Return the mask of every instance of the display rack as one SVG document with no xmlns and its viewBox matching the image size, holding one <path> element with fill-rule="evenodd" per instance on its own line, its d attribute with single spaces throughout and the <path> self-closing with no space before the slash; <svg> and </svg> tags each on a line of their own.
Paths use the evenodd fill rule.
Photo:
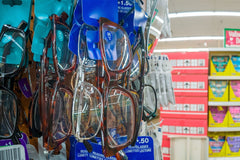
<svg viewBox="0 0 240 160">
<path fill-rule="evenodd" d="M 208 127 L 208 131 L 211 132 L 227 132 L 236 131 L 240 131 L 240 127 Z"/>
<path fill-rule="evenodd" d="M 209 49 L 209 54 L 214 54 L 218 55 L 219 53 L 223 55 L 224 54 L 235 54 L 235 53 L 239 54 L 240 52 L 239 48 L 215 48 L 213 49 Z M 236 132 L 240 131 L 240 127 L 208 127 L 208 132 L 226 132 L 224 133 L 232 132 Z M 208 106 L 240 106 L 240 102 L 236 102 L 226 101 L 227 102 L 221 101 L 209 101 L 208 104 Z M 224 80 L 228 81 L 235 80 L 240 80 L 240 76 L 229 76 L 219 75 L 217 76 L 208 76 L 208 80 Z M 240 157 L 219 157 L 215 156 L 217 157 L 209 157 L 208 160 L 240 160 Z M 209 74 L 210 72 L 210 67 L 209 69 Z"/>
</svg>

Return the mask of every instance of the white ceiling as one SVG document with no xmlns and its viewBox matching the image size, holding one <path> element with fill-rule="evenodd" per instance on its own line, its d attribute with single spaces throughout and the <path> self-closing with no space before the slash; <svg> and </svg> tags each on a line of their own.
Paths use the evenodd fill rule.
<svg viewBox="0 0 240 160">
<path fill-rule="evenodd" d="M 209 17 L 208 15 L 203 17 L 195 17 L 175 18 L 171 18 L 170 21 L 171 27 L 172 37 L 182 37 L 215 36 L 223 36 L 224 28 L 240 28 L 240 16 L 213 16 Z M 189 12 L 210 11 L 221 11 L 236 12 L 240 12 L 240 0 L 169 0 L 168 6 L 169 8 L 169 13 Z M 206 47 L 210 48 L 223 47 L 223 40 L 196 40 L 192 41 L 188 41 L 168 42 L 159 42 L 156 49 L 167 49 L 188 48 L 206 48 Z"/>
<path fill-rule="evenodd" d="M 170 13 L 180 12 L 193 11 L 200 11 L 204 10 L 209 11 L 240 11 L 240 6 L 239 8 L 240 1 L 238 0 L 168 0 L 169 10 Z"/>
</svg>

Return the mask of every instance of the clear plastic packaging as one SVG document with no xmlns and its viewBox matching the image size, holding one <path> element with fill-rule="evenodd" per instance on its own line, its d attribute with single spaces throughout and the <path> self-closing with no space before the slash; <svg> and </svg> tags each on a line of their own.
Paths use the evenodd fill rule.
<svg viewBox="0 0 240 160">
<path fill-rule="evenodd" d="M 162 68 L 164 73 L 166 85 L 166 92 L 167 98 L 169 103 L 174 104 L 175 104 L 175 97 L 173 88 L 172 79 L 171 73 L 172 67 L 167 55 L 162 55 L 163 62 L 162 64 Z"/>
<path fill-rule="evenodd" d="M 149 72 L 145 77 L 145 84 L 149 84 L 153 86 L 157 94 L 157 100 L 159 104 L 158 103 L 159 108 L 160 106 L 165 107 L 170 103 L 171 104 L 175 104 L 175 97 L 173 87 L 171 72 L 172 68 L 171 64 L 167 56 L 165 55 L 151 55 L 149 58 L 149 68 L 150 66 Z"/>
</svg>

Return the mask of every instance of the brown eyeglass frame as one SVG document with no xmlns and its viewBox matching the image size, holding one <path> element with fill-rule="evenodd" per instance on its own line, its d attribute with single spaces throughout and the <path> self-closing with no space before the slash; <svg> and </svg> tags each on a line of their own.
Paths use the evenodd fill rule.
<svg viewBox="0 0 240 160">
<path fill-rule="evenodd" d="M 58 61 L 56 52 L 56 24 L 64 25 L 70 32 L 70 29 L 61 17 L 56 16 L 58 15 L 53 15 L 49 18 L 52 20 L 52 28 L 47 36 L 44 41 L 44 48 L 41 62 L 40 83 L 39 103 L 40 105 L 40 115 L 42 122 L 42 127 L 43 141 L 44 147 L 48 150 L 52 150 L 56 148 L 57 147 L 68 138 L 71 134 L 71 130 L 72 128 L 71 123 L 69 124 L 70 125 L 69 130 L 66 134 L 66 136 L 60 139 L 56 140 L 56 144 L 55 142 L 52 147 L 48 144 L 49 142 L 48 140 L 51 135 L 52 121 L 54 110 L 53 106 L 52 106 L 51 102 L 55 95 L 54 93 L 58 90 L 62 90 L 66 92 L 72 97 L 73 97 L 73 92 L 70 83 L 66 83 L 65 78 L 62 79 L 61 77 L 65 77 L 66 74 L 72 73 L 72 72 L 76 67 L 76 61 L 77 59 L 75 54 L 72 61 L 72 65 L 69 69 L 61 70 L 59 69 L 58 65 Z M 54 72 L 51 78 L 57 82 L 54 82 L 54 89 L 53 93 L 47 93 L 48 88 L 46 84 L 49 79 L 48 78 L 48 70 L 49 60 L 47 56 L 47 52 L 51 45 L 52 42 L 53 67 L 54 65 L 55 74 Z M 63 72 L 64 76 L 61 76 L 59 70 Z M 50 102 L 50 108 L 47 107 L 47 103 L 49 105 Z M 51 98 L 47 96 L 51 94 Z M 71 115 L 71 111 L 69 111 L 70 115 Z M 71 118 L 70 116 L 70 121 L 71 122 Z M 65 13 L 64 16 L 66 16 Z"/>
<path fill-rule="evenodd" d="M 124 144 L 117 146 L 114 147 L 109 144 L 108 139 L 108 135 L 109 137 L 107 130 L 107 123 L 108 119 L 107 114 L 108 94 L 111 89 L 115 89 L 121 91 L 127 95 L 129 96 L 133 105 L 132 108 L 133 114 L 133 118 L 132 116 L 133 121 L 132 128 L 133 126 L 133 131 L 135 130 L 135 126 L 136 112 L 135 111 L 137 106 L 137 102 L 135 102 L 135 100 L 131 92 L 119 85 L 117 81 L 116 80 L 112 81 L 111 82 L 112 77 L 116 77 L 118 75 L 116 74 L 121 74 L 126 72 L 130 70 L 133 56 L 130 43 L 128 38 L 127 39 L 128 44 L 129 48 L 129 58 L 130 60 L 128 65 L 124 68 L 117 71 L 112 70 L 109 68 L 107 59 L 105 54 L 105 50 L 103 40 L 103 24 L 107 24 L 114 27 L 118 28 L 128 37 L 128 36 L 125 30 L 119 25 L 105 18 L 101 17 L 99 20 L 99 38 L 101 54 L 102 58 L 102 63 L 104 68 L 105 74 L 106 72 L 104 80 L 105 84 L 103 92 L 104 92 L 103 101 L 104 106 L 103 115 L 103 121 L 101 126 L 102 128 L 103 140 L 103 144 L 105 145 L 102 146 L 104 155 L 107 157 L 113 156 L 119 151 L 125 148 L 131 144 L 134 137 L 134 132 L 132 132 L 128 142 Z"/>
</svg>

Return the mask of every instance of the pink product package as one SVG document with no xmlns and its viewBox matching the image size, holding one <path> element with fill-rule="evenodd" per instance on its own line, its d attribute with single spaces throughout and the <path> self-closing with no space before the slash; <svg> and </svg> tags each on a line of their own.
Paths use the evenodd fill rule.
<svg viewBox="0 0 240 160">
<path fill-rule="evenodd" d="M 231 88 L 232 88 L 235 95 L 235 96 L 240 97 L 240 81 L 231 81 Z"/>
<path fill-rule="evenodd" d="M 209 144 L 211 149 L 213 153 L 217 153 L 221 152 L 223 146 L 225 142 L 225 137 L 224 136 L 220 136 L 219 135 L 218 140 L 212 139 L 214 138 L 209 137 Z"/>
<path fill-rule="evenodd" d="M 212 116 L 216 124 L 217 123 L 222 123 L 226 115 L 228 108 L 229 107 L 224 106 L 226 107 L 220 107 L 223 109 L 219 109 L 219 107 L 215 106 L 211 106 L 210 109 Z"/>
<path fill-rule="evenodd" d="M 238 122 L 240 122 L 240 106 L 230 106 L 229 109 L 230 115 L 231 113 L 232 118 L 235 123 Z"/>
</svg>

